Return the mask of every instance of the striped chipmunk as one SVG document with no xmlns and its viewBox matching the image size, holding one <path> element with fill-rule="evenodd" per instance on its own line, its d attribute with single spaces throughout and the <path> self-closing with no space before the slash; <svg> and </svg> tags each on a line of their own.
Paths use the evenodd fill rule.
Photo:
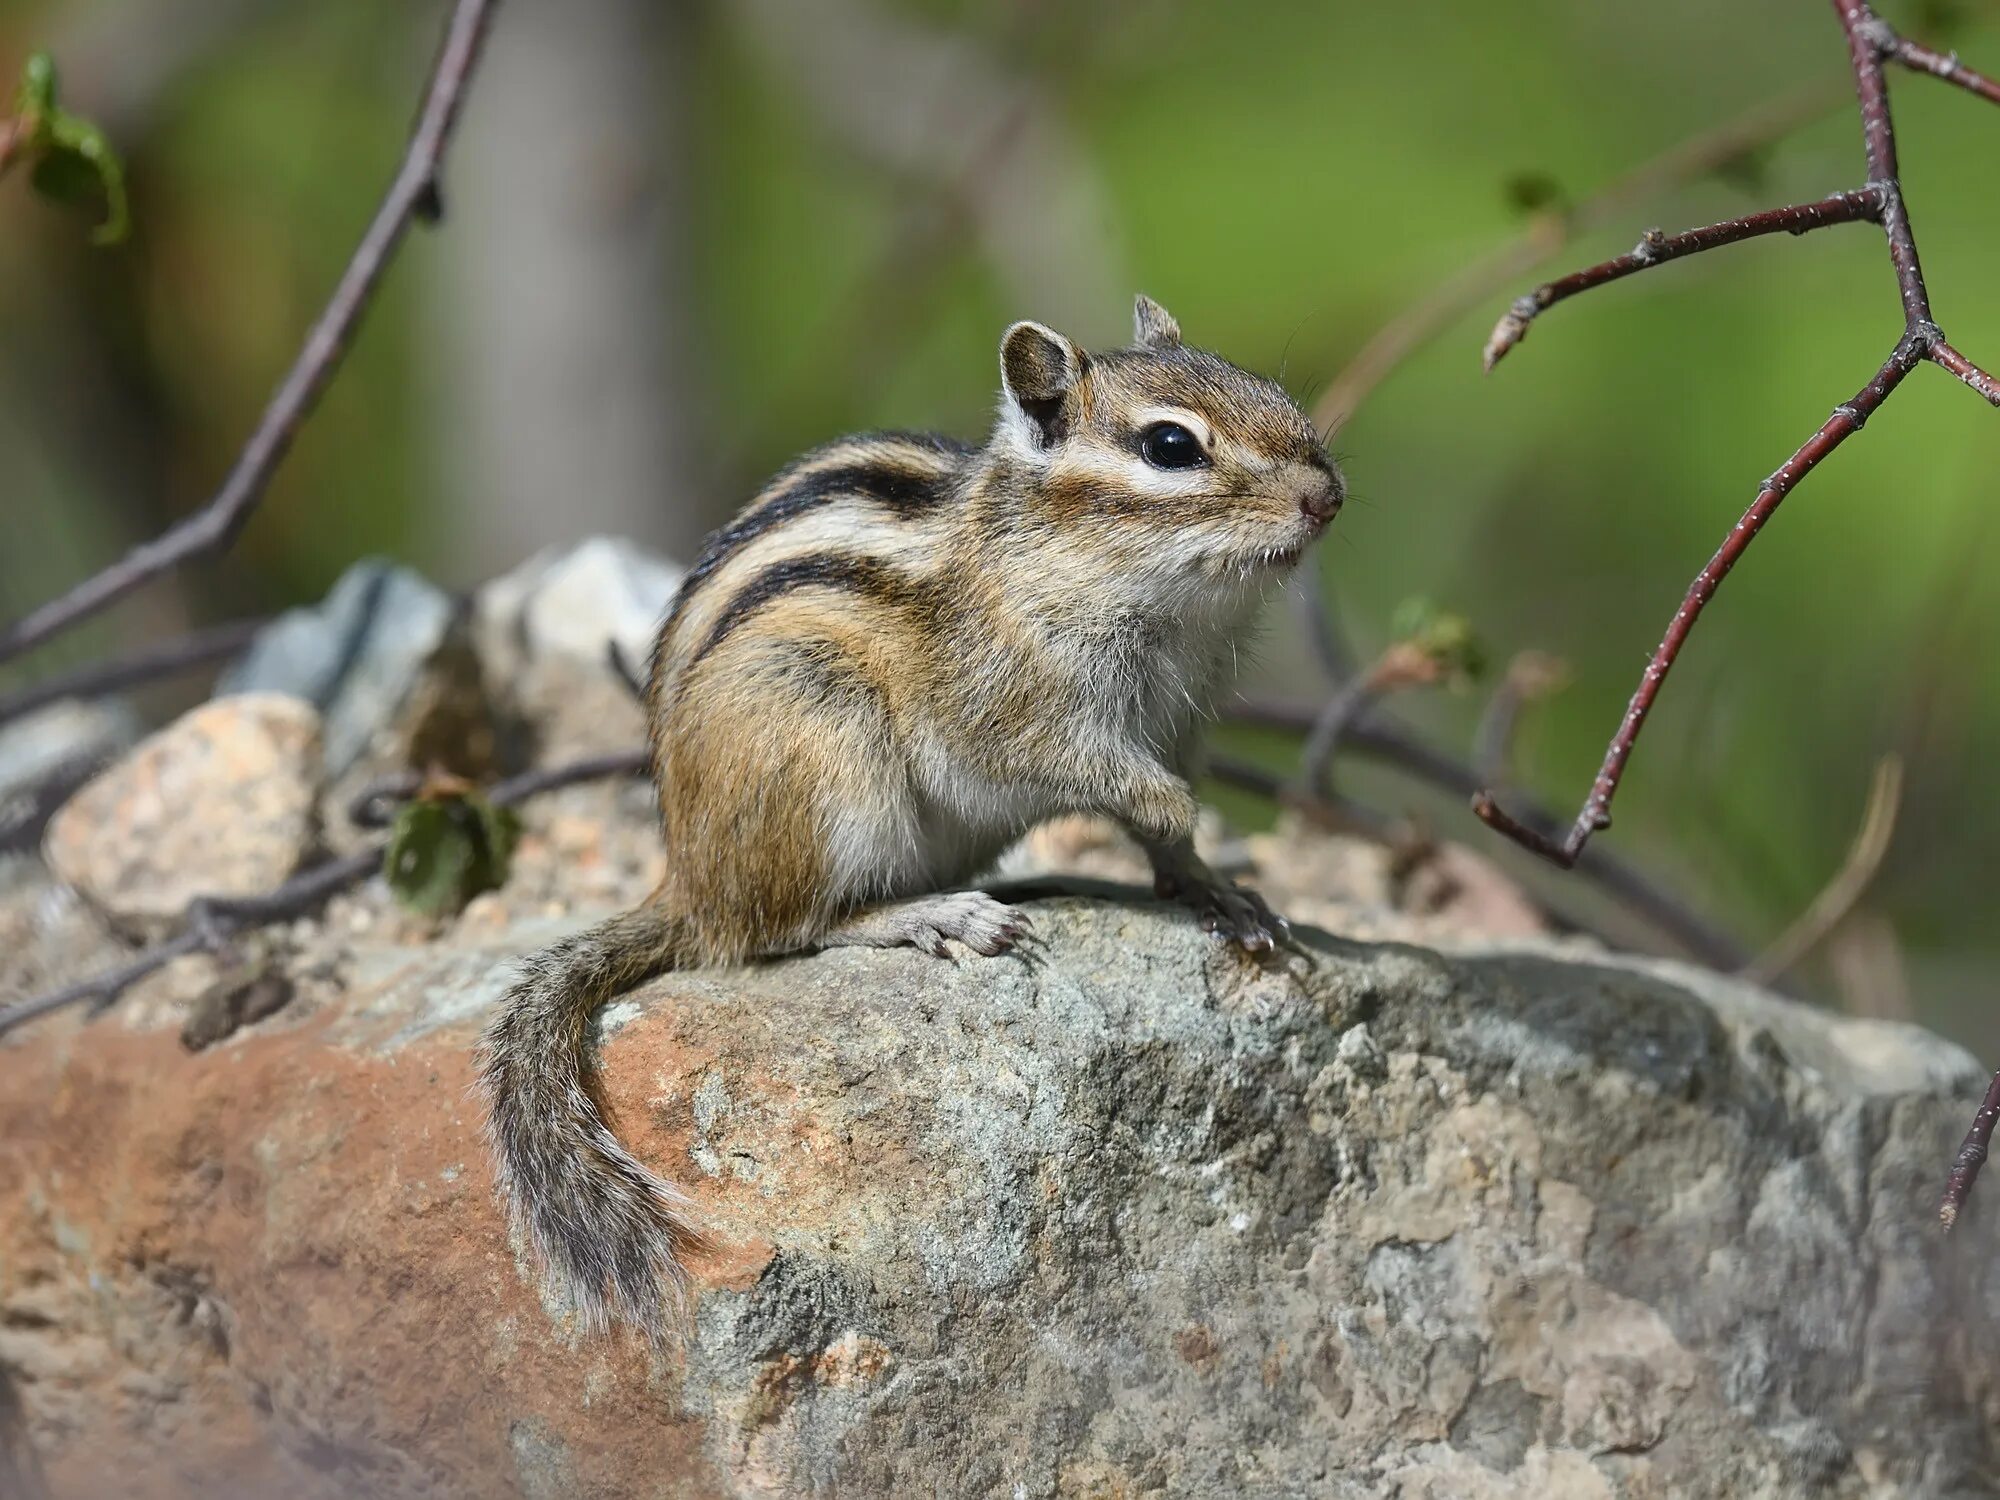
<svg viewBox="0 0 2000 1500">
<path fill-rule="evenodd" d="M 931 435 L 857 435 L 808 453 L 775 478 L 734 521 L 711 537 L 684 581 L 657 638 L 645 701 L 667 860 L 661 885 L 637 908 L 531 956 L 483 1038 L 481 1070 L 500 1182 L 516 1226 L 587 1328 L 623 1319 L 660 1344 L 673 1336 L 684 1292 L 681 1256 L 700 1242 L 688 1199 L 644 1166 L 609 1131 L 596 1102 L 591 1019 L 619 991 L 661 971 L 841 945 L 1001 953 L 1027 929 L 1024 913 L 968 885 L 1037 822 L 1083 812 L 1115 819 L 1147 850 L 1159 890 L 1248 951 L 1269 951 L 1286 930 L 1261 899 L 1214 876 L 1193 851 L 1195 736 L 1263 599 L 1340 509 L 1344 484 L 1312 424 L 1278 385 L 1183 343 L 1175 320 L 1142 295 L 1132 347 L 1090 354 L 1044 325 L 1019 321 L 1002 337 L 999 417 L 983 447 Z"/>
</svg>

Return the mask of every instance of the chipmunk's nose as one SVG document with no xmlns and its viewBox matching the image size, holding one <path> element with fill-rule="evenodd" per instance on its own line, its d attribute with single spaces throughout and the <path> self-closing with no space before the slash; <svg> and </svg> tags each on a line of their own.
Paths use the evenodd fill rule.
<svg viewBox="0 0 2000 1500">
<path fill-rule="evenodd" d="M 1345 492 L 1344 481 L 1336 468 L 1327 460 L 1316 457 L 1306 465 L 1308 481 L 1300 493 L 1300 507 L 1306 517 L 1322 524 L 1331 521 L 1341 508 Z"/>
</svg>

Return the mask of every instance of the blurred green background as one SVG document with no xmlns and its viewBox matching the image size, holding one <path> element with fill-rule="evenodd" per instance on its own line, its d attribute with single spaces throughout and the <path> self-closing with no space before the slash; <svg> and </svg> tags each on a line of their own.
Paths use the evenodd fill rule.
<svg viewBox="0 0 2000 1500">
<path fill-rule="evenodd" d="M 1524 231 L 1532 198 L 1577 202 L 1658 153 L 1799 88 L 1824 88 L 1825 110 L 1777 143 L 1643 199 L 1555 253 L 1545 273 L 1619 252 L 1647 225 L 1681 227 L 1859 184 L 1864 176 L 1839 33 L 1821 0 L 1440 4 L 814 0 L 507 0 L 446 178 L 447 224 L 409 245 L 343 374 L 241 542 L 0 677 L 12 682 L 144 637 L 314 598 L 358 555 L 386 552 L 463 587 L 552 542 L 622 531 L 680 557 L 797 449 L 864 425 L 981 430 L 991 406 L 999 329 L 1035 315 L 1091 343 L 1123 342 L 1135 288 L 1166 301 L 1191 337 L 1313 396 L 1384 322 Z M 102 121 L 125 154 L 137 229 L 123 248 L 89 249 L 88 222 L 0 182 L 0 609 L 12 617 L 200 503 L 225 469 L 349 254 L 396 160 L 445 8 L 399 0 L 0 0 L 0 73 L 46 45 L 64 67 L 65 103 Z M 1653 272 L 1554 310 L 1493 378 L 1476 357 L 1491 321 L 1536 274 L 1501 284 L 1395 372 L 1335 434 L 1356 497 L 1319 557 L 1344 630 L 1367 656 L 1401 600 L 1423 593 L 1471 617 L 1495 657 L 1536 646 L 1568 659 L 1576 680 L 1524 726 L 1518 776 L 1566 812 L 1582 794 L 1638 671 L 1687 582 L 1775 465 L 1874 371 L 1899 333 L 1900 311 L 1878 233 L 1858 226 L 1750 244 Z M 2000 626 L 1999 414 L 1929 367 L 1793 497 L 1703 622 L 1639 748 L 1610 842 L 1754 946 L 1782 929 L 1840 867 L 1880 754 L 1904 755 L 1908 785 L 1892 851 L 1861 909 L 1797 980 L 1829 1003 L 1925 1020 L 2000 1058 L 2000 941 L 1985 875 L 2000 843 L 2000 692 L 1985 648 Z M 2000 112 L 1932 80 L 1893 76 L 1907 193 L 1940 321 L 1972 358 L 2000 364 Z M 2000 7 L 1888 4 L 1896 23 L 2000 71 Z M 1570 892 L 1446 802 L 1373 772 L 1348 783 L 1386 809 L 1413 809 L 1567 898 Z M 1287 611 L 1274 614 L 1267 688 L 1302 703 L 1320 692 Z M 1448 747 L 1470 742 L 1480 695 L 1438 695 L 1401 706 Z"/>
</svg>

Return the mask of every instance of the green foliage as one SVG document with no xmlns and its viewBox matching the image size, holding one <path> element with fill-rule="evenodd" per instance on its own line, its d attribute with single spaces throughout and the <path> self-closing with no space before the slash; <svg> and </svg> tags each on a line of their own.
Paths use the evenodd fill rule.
<svg viewBox="0 0 2000 1500">
<path fill-rule="evenodd" d="M 498 807 L 476 793 L 455 787 L 446 791 L 421 795 L 403 808 L 396 817 L 384 856 L 384 876 L 399 904 L 424 916 L 442 916 L 457 912 L 474 896 L 504 884 L 519 835 L 519 820 L 510 809 Z"/>
<path fill-rule="evenodd" d="M 1521 215 L 1568 212 L 1570 203 L 1561 183 L 1553 175 L 1538 171 L 1524 171 L 1511 174 L 1502 183 L 1503 197 L 1510 208 Z"/>
<path fill-rule="evenodd" d="M 1433 666 L 1438 680 L 1455 689 L 1469 686 L 1480 680 L 1487 670 L 1487 655 L 1467 618 L 1441 609 L 1424 596 L 1404 600 L 1393 613 L 1391 629 L 1392 638 L 1414 648 Z"/>
<path fill-rule="evenodd" d="M 58 78 L 53 59 L 43 51 L 29 57 L 17 95 L 15 117 L 0 127 L 0 172 L 20 161 L 28 161 L 32 188 L 43 197 L 59 204 L 73 204 L 101 196 L 106 214 L 92 234 L 93 242 L 103 247 L 122 242 L 129 233 L 130 221 L 122 164 L 102 130 L 92 122 L 63 110 L 58 101 Z"/>
</svg>

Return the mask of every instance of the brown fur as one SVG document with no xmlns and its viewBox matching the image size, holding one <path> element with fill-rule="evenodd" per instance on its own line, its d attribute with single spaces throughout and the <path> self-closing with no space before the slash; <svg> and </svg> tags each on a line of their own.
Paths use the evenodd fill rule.
<svg viewBox="0 0 2000 1500">
<path fill-rule="evenodd" d="M 791 465 L 707 545 L 685 581 L 657 643 L 647 697 L 668 874 L 647 905 L 533 957 L 487 1033 L 482 1070 L 502 1179 L 518 1225 L 589 1326 L 617 1318 L 666 1339 L 679 1255 L 695 1234 L 682 1199 L 623 1150 L 591 1101 L 589 1017 L 619 990 L 661 970 L 844 942 L 964 942 L 986 953 L 1004 946 L 1024 919 L 977 897 L 899 910 L 896 904 L 968 882 L 1035 821 L 1076 810 L 1118 818 L 1148 846 L 1163 884 L 1243 917 L 1245 908 L 1193 859 L 1189 762 L 1199 718 L 1227 675 L 1255 605 L 1339 506 L 1339 479 L 1309 423 L 1277 386 L 1181 343 L 1172 317 L 1141 298 L 1135 348 L 1091 355 L 1037 324 L 1015 324 L 1003 342 L 1003 404 L 992 439 L 979 450 L 927 435 L 871 435 L 832 444 Z M 1160 471 L 1143 459 L 1143 433 L 1165 419 L 1207 438 L 1199 469 Z"/>
</svg>

